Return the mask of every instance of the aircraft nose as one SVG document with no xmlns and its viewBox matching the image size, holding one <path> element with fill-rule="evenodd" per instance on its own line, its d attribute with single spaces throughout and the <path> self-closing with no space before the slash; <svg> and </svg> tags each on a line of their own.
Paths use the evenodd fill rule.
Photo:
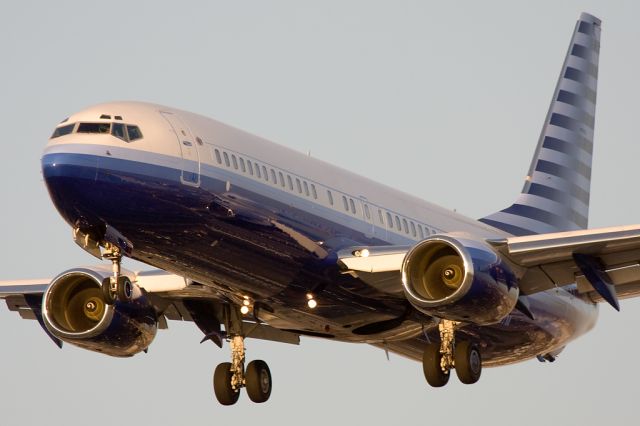
<svg viewBox="0 0 640 426">
<path fill-rule="evenodd" d="M 54 205 L 67 222 L 72 223 L 77 219 L 79 208 L 87 198 L 95 196 L 95 189 L 93 185 L 98 169 L 97 159 L 91 156 L 69 153 L 57 152 L 44 154 L 41 161 L 42 173 L 48 191 Z"/>
</svg>

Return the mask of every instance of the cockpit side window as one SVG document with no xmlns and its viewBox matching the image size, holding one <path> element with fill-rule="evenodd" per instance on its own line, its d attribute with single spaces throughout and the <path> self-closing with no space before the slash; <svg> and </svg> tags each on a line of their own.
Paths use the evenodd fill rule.
<svg viewBox="0 0 640 426">
<path fill-rule="evenodd" d="M 120 123 L 113 123 L 112 126 L 111 130 L 111 134 L 116 137 L 125 141 L 128 141 L 127 138 L 125 130 L 124 124 Z"/>
<path fill-rule="evenodd" d="M 79 123 L 77 133 L 109 133 L 110 129 L 111 123 Z"/>
<path fill-rule="evenodd" d="M 143 138 L 143 136 L 138 126 L 130 125 L 126 125 L 129 141 L 132 141 Z"/>
<path fill-rule="evenodd" d="M 51 137 L 51 139 L 66 135 L 72 133 L 73 129 L 74 129 L 75 123 L 74 124 L 64 125 L 66 126 L 57 127 L 54 131 Z"/>
</svg>

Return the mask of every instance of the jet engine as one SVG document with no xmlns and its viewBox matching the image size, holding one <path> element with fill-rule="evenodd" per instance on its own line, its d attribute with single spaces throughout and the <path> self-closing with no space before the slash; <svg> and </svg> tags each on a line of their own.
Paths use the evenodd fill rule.
<svg viewBox="0 0 640 426">
<path fill-rule="evenodd" d="M 402 267 L 402 278 L 405 294 L 411 304 L 417 309 L 431 316 L 457 321 L 470 322 L 481 325 L 492 324 L 500 321 L 513 310 L 517 302 L 519 291 L 515 274 L 498 253 L 485 243 L 462 235 L 445 234 L 432 236 L 415 245 L 405 256 Z"/>
<path fill-rule="evenodd" d="M 62 273 L 53 280 L 44 294 L 42 304 L 43 322 L 51 334 L 63 341 L 85 349 L 119 357 L 128 357 L 147 349 L 155 336 L 157 329 L 157 316 L 155 310 L 139 287 L 133 285 L 133 296 L 130 302 L 117 301 L 112 305 L 106 304 L 102 293 L 101 286 L 104 280 L 109 278 L 109 270 L 100 268 L 77 268 Z"/>
</svg>

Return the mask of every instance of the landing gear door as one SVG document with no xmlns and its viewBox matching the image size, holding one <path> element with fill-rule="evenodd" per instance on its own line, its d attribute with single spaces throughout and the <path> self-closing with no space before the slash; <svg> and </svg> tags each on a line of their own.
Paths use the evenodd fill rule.
<svg viewBox="0 0 640 426">
<path fill-rule="evenodd" d="M 178 115 L 168 112 L 162 111 L 161 114 L 167 120 L 176 136 L 179 145 L 182 158 L 182 167 L 181 182 L 186 185 L 198 187 L 200 183 L 200 163 L 197 145 L 191 132 L 187 125 L 182 121 Z"/>
</svg>

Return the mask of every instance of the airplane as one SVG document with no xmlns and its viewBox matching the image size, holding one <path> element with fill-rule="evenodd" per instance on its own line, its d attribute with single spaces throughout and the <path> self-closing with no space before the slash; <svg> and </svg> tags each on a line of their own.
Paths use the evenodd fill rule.
<svg viewBox="0 0 640 426">
<path fill-rule="evenodd" d="M 483 369 L 533 359 L 552 363 L 567 344 L 594 328 L 601 301 L 619 310 L 621 299 L 640 295 L 640 225 L 588 229 L 590 189 L 601 20 L 584 12 L 577 21 L 522 191 L 511 205 L 477 221 L 211 119 L 182 110 L 141 102 L 113 102 L 96 105 L 71 115 L 55 127 L 42 156 L 42 173 L 53 204 L 72 230 L 73 241 L 103 263 L 66 270 L 52 279 L 0 281 L 0 295 L 9 309 L 37 322 L 60 348 L 64 342 L 109 356 L 128 357 L 147 351 L 159 329 L 166 329 L 169 320 L 193 322 L 203 332 L 203 341 L 230 347 L 230 361 L 216 366 L 213 379 L 214 395 L 223 406 L 235 404 L 243 388 L 253 402 L 265 403 L 272 393 L 272 376 L 266 361 L 245 359 L 245 340 L 252 338 L 299 345 L 301 336 L 366 344 L 421 362 L 426 382 L 433 387 L 446 386 L 454 370 L 461 383 L 476 384 Z M 121 266 L 126 257 L 156 268 L 148 271 L 131 271 Z"/>
</svg>

